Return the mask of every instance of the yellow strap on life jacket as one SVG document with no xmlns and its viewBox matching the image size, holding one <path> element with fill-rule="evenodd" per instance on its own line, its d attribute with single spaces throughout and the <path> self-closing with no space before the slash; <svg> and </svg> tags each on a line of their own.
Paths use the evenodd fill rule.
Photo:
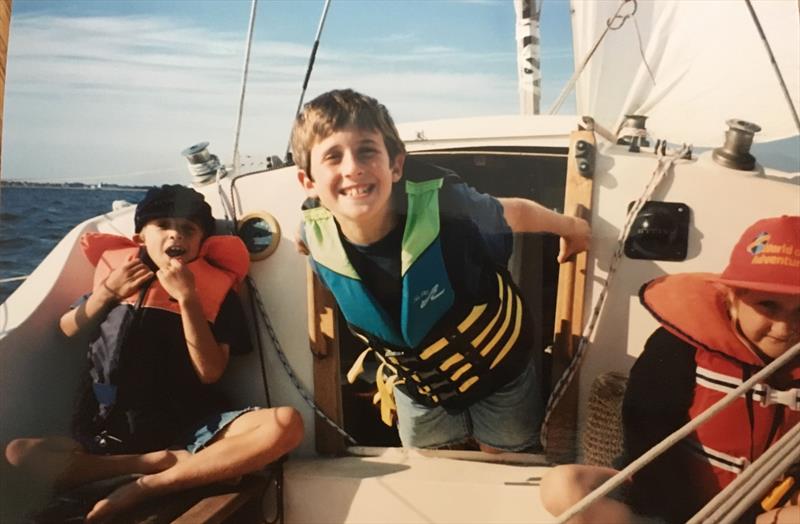
<svg viewBox="0 0 800 524">
<path fill-rule="evenodd" d="M 376 379 L 377 391 L 373 397 L 373 404 L 380 404 L 381 418 L 382 422 L 390 427 L 393 426 L 394 420 L 392 413 L 396 411 L 396 403 L 394 397 L 394 386 L 405 382 L 393 369 L 384 362 L 379 365 L 376 375 Z M 384 371 L 388 368 L 396 373 L 388 377 L 384 377 Z"/>
<path fill-rule="evenodd" d="M 393 418 L 392 413 L 396 411 L 396 404 L 394 398 L 394 386 L 405 382 L 405 380 L 399 377 L 395 368 L 388 364 L 381 358 L 381 363 L 378 367 L 375 379 L 377 390 L 373 397 L 373 404 L 380 404 L 381 420 L 389 427 L 393 426 Z M 367 355 L 374 349 L 368 347 L 361 352 L 347 373 L 346 378 L 351 385 L 364 371 L 364 361 Z M 387 377 L 383 376 L 386 369 L 394 373 Z"/>
<path fill-rule="evenodd" d="M 348 371 L 346 376 L 348 383 L 353 384 L 359 375 L 361 375 L 364 371 L 363 363 L 368 353 L 372 351 L 372 347 L 368 347 L 361 352 L 354 363 Z"/>
</svg>

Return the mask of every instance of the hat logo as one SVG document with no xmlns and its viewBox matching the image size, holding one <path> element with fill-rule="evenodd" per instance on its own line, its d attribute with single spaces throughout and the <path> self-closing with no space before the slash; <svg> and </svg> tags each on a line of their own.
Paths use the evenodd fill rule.
<svg viewBox="0 0 800 524">
<path fill-rule="evenodd" d="M 760 232 L 750 244 L 745 248 L 748 252 L 754 255 L 761 253 L 769 242 L 770 236 L 768 232 Z"/>
</svg>

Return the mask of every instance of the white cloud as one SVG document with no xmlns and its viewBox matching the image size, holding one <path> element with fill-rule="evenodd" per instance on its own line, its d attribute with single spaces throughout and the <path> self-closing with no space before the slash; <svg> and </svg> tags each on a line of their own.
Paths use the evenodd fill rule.
<svg viewBox="0 0 800 524">
<path fill-rule="evenodd" d="M 108 175 L 110 181 L 129 183 L 153 183 L 163 181 L 165 172 L 172 181 L 186 180 L 180 150 L 200 140 L 211 140 L 213 151 L 226 161 L 231 155 L 243 60 L 244 35 L 214 31 L 165 18 L 139 16 L 117 17 L 70 17 L 22 15 L 12 21 L 7 72 L 3 173 L 7 178 L 99 180 Z M 347 49 L 331 44 L 321 46 L 308 97 L 334 87 L 354 87 L 380 99 L 389 107 L 397 121 L 515 112 L 517 103 L 514 58 L 489 52 L 468 54 L 454 47 L 430 44 L 403 33 L 395 33 L 384 40 L 415 43 L 401 52 L 383 53 L 374 48 Z M 242 144 L 242 152 L 259 158 L 266 154 L 283 154 L 308 58 L 309 44 L 272 40 L 253 43 Z"/>
</svg>

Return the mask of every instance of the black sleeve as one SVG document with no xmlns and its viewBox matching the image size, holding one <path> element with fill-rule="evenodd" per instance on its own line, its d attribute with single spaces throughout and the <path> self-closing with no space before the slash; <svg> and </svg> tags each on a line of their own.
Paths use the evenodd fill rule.
<svg viewBox="0 0 800 524">
<path fill-rule="evenodd" d="M 215 321 L 212 325 L 212 332 L 215 338 L 218 343 L 224 343 L 229 345 L 231 354 L 243 354 L 248 353 L 252 350 L 249 331 L 248 327 L 240 299 L 237 293 L 231 290 L 226 296 L 220 308 L 219 312 Z"/>
<path fill-rule="evenodd" d="M 694 355 L 696 349 L 660 327 L 648 340 L 642 353 L 632 367 L 623 403 L 624 463 L 630 463 L 689 421 L 688 411 L 693 398 L 696 366 Z M 692 494 L 687 492 L 686 469 L 682 462 L 683 455 L 676 444 L 635 475 L 631 493 L 631 504 L 637 513 L 660 516 L 671 522 L 685 522 L 697 509 L 691 504 Z"/>
</svg>

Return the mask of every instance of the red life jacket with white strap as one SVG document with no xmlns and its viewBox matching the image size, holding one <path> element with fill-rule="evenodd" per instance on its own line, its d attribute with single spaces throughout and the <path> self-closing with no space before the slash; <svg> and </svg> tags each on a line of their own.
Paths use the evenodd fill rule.
<svg viewBox="0 0 800 524">
<path fill-rule="evenodd" d="M 695 347 L 696 377 L 693 401 L 688 414 L 690 418 L 695 418 L 766 365 L 737 335 L 728 308 L 726 292 L 708 280 L 714 275 L 697 273 L 662 277 L 645 284 L 640 293 L 642 303 L 669 332 Z M 732 481 L 737 475 L 800 420 L 800 359 L 796 359 L 773 374 L 765 383 L 760 383 L 748 394 L 742 396 L 698 428 L 681 443 L 690 456 L 687 481 L 695 485 L 699 497 L 706 502 Z"/>
</svg>

